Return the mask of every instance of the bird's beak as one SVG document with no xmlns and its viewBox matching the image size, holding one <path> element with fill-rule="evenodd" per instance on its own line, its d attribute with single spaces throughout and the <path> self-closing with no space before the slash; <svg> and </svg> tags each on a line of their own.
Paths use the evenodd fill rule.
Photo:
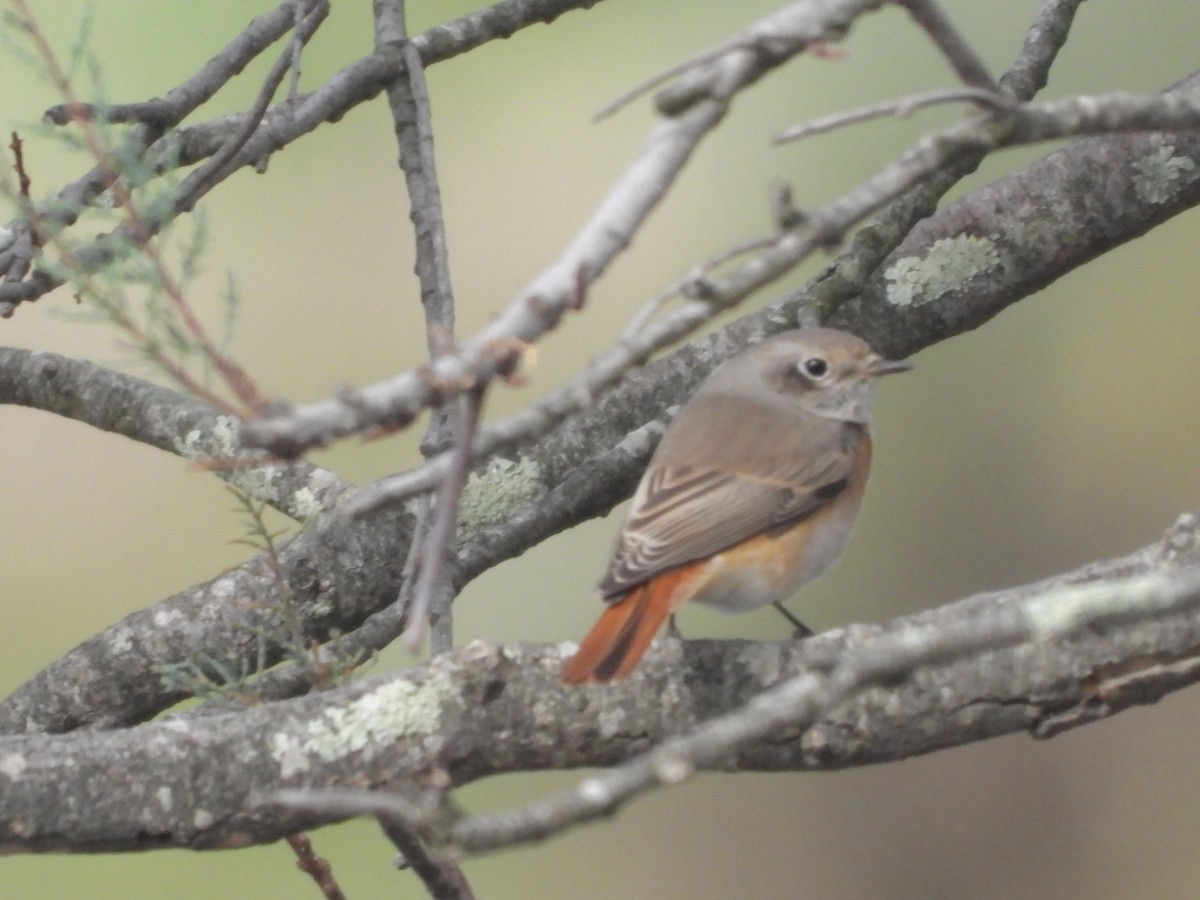
<svg viewBox="0 0 1200 900">
<path fill-rule="evenodd" d="M 905 372 L 915 368 L 912 364 L 906 361 L 889 360 L 878 356 L 867 365 L 867 374 L 871 376 L 877 377 Z"/>
</svg>

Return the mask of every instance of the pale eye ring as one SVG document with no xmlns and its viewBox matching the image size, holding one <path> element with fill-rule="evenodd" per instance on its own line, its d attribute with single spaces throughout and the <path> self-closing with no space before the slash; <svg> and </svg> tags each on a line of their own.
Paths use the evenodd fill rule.
<svg viewBox="0 0 1200 900">
<path fill-rule="evenodd" d="M 826 361 L 818 357 L 813 357 L 805 360 L 801 365 L 805 373 L 814 378 L 822 378 L 828 373 L 828 365 Z"/>
</svg>

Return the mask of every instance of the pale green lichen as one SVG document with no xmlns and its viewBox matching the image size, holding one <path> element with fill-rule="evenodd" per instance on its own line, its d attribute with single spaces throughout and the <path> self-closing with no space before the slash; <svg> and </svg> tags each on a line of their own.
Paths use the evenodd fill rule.
<svg viewBox="0 0 1200 900">
<path fill-rule="evenodd" d="M 126 626 L 118 624 L 108 631 L 107 636 L 107 642 L 112 653 L 119 655 L 126 653 L 131 650 L 133 645 L 134 631 Z"/>
<path fill-rule="evenodd" d="M 323 511 L 323 507 L 318 498 L 317 494 L 308 486 L 297 490 L 293 496 L 292 512 L 301 520 L 307 522 L 315 518 Z"/>
<path fill-rule="evenodd" d="M 597 721 L 600 737 L 605 740 L 610 740 L 619 734 L 627 718 L 625 712 L 619 707 L 610 707 L 599 714 Z"/>
<path fill-rule="evenodd" d="M 181 611 L 177 609 L 158 609 L 153 614 L 153 623 L 156 629 L 163 631 L 180 627 L 187 623 L 187 616 Z"/>
<path fill-rule="evenodd" d="M 1188 157 L 1174 154 L 1176 149 L 1173 145 L 1164 143 L 1153 152 L 1144 156 L 1133 164 L 1136 173 L 1132 179 L 1137 197 L 1144 202 L 1157 205 L 1165 204 L 1172 199 L 1184 188 L 1200 177 L 1195 161 Z"/>
<path fill-rule="evenodd" d="M 536 728 L 543 730 L 549 729 L 556 723 L 561 712 L 555 699 L 548 695 L 539 695 L 534 698 L 531 709 L 533 722 Z"/>
<path fill-rule="evenodd" d="M 1190 584 L 1180 584 L 1167 575 L 1149 574 L 1127 578 L 1116 582 L 1100 582 L 1084 585 L 1064 585 L 1027 600 L 1023 607 L 1031 627 L 1040 639 L 1047 640 L 1069 633 L 1096 621 L 1125 614 L 1135 610 L 1146 614 L 1174 609 L 1189 593 Z"/>
<path fill-rule="evenodd" d="M 1000 256 L 994 239 L 964 235 L 935 241 L 924 257 L 904 257 L 887 269 L 885 276 L 888 282 L 887 300 L 897 306 L 915 306 L 931 302 L 959 287 L 972 278 L 995 269 L 1000 263 Z"/>
<path fill-rule="evenodd" d="M 318 762 L 330 762 L 354 753 L 361 753 L 364 759 L 370 759 L 378 752 L 403 737 L 433 737 L 439 732 L 443 695 L 448 688 L 448 679 L 435 677 L 420 686 L 401 680 L 389 681 L 366 693 L 348 705 L 327 710 L 306 723 L 298 723 L 295 731 L 276 734 L 271 741 L 271 753 L 280 766 L 280 775 L 286 779 L 305 772 Z"/>
<path fill-rule="evenodd" d="M 655 419 L 628 433 L 618 444 L 616 449 L 631 456 L 638 457 L 647 456 L 656 444 L 656 442 L 666 430 L 666 424 Z M 671 405 L 665 412 L 668 420 L 673 420 L 682 405 Z"/>
<path fill-rule="evenodd" d="M 227 463 L 233 460 L 255 462 L 266 456 L 258 452 L 250 453 L 240 448 L 237 435 L 238 423 L 230 416 L 218 416 L 210 430 L 193 429 L 175 442 L 175 450 L 183 457 L 200 461 L 215 461 L 219 463 Z M 263 463 L 241 468 L 227 466 L 221 470 L 222 477 L 229 483 L 253 499 L 273 503 L 281 503 L 277 482 L 281 473 L 281 467 L 276 464 Z"/>
<path fill-rule="evenodd" d="M 218 462 L 216 471 L 227 482 L 249 498 L 275 506 L 302 523 L 310 522 L 325 510 L 322 499 L 338 482 L 336 476 L 324 469 L 313 468 L 305 485 L 286 495 L 281 484 L 285 469 L 283 465 L 266 461 L 270 457 L 262 452 L 245 450 L 239 445 L 237 421 L 230 416 L 218 416 L 210 430 L 193 429 L 175 442 L 175 451 L 184 457 L 204 462 Z M 249 465 L 227 465 L 232 461 Z"/>
<path fill-rule="evenodd" d="M 24 772 L 28 764 L 25 756 L 15 753 L 10 753 L 0 756 L 0 775 L 3 775 L 14 781 L 18 780 Z"/>
<path fill-rule="evenodd" d="M 496 458 L 490 460 L 483 472 L 471 474 L 463 490 L 459 513 L 459 539 L 465 543 L 481 531 L 504 522 L 518 509 L 541 496 L 546 491 L 540 479 L 540 465 L 527 457 L 518 461 Z"/>
</svg>

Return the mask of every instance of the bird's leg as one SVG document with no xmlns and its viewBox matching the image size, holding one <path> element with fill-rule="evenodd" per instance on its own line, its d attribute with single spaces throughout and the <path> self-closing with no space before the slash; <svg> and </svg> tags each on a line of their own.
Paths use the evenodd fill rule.
<svg viewBox="0 0 1200 900">
<path fill-rule="evenodd" d="M 815 632 L 801 621 L 785 607 L 781 601 L 777 601 L 772 604 L 777 611 L 786 618 L 795 630 L 793 635 L 794 639 L 800 639 L 812 636 Z"/>
<path fill-rule="evenodd" d="M 677 640 L 684 640 L 683 636 L 677 626 L 675 613 L 671 613 L 668 618 L 666 633 L 667 637 Z"/>
</svg>

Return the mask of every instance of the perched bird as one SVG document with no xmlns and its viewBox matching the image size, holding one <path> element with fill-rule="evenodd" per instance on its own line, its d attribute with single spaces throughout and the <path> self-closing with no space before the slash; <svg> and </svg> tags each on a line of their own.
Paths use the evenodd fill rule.
<svg viewBox="0 0 1200 900">
<path fill-rule="evenodd" d="M 854 335 L 833 329 L 809 328 L 784 333 L 749 348 L 716 369 L 680 411 L 667 430 L 640 483 L 598 589 L 608 606 L 560 675 L 567 684 L 606 682 L 631 673 L 666 618 L 686 600 L 696 601 L 733 613 L 779 603 L 828 569 L 842 554 L 858 511 L 871 465 L 872 445 L 868 429 L 869 411 L 878 377 L 911 369 L 909 363 L 885 359 Z"/>
</svg>

